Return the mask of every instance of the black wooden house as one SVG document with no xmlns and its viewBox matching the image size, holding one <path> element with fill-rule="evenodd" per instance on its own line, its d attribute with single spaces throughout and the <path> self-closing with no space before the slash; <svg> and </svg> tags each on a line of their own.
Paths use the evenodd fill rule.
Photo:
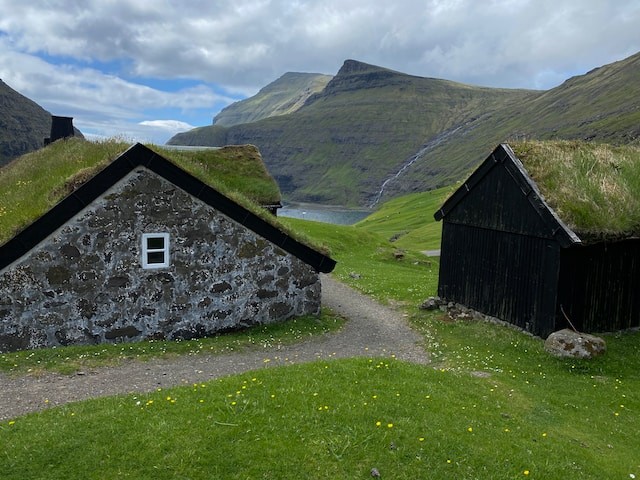
<svg viewBox="0 0 640 480">
<path fill-rule="evenodd" d="M 568 319 L 579 331 L 592 332 L 614 331 L 640 326 L 640 239 L 629 233 L 585 236 L 561 217 L 560 210 L 553 208 L 509 145 L 501 144 L 493 152 L 450 197 L 434 215 L 437 220 L 443 220 L 440 272 L 438 293 L 444 299 L 465 305 L 480 312 L 504 320 L 542 337 L 569 325 Z"/>
</svg>

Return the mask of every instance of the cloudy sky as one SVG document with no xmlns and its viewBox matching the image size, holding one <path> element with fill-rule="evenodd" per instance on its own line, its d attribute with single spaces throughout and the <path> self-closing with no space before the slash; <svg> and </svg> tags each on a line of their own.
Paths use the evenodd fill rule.
<svg viewBox="0 0 640 480">
<path fill-rule="evenodd" d="M 164 143 L 174 133 L 211 123 L 213 116 L 231 102 L 250 96 L 287 71 L 336 74 L 345 59 L 354 59 L 415 75 L 448 79 L 483 86 L 548 89 L 571 77 L 640 52 L 640 0 L 183 0 L 0 0 L 0 79 L 56 115 L 73 116 L 75 125 L 86 134 Z"/>
</svg>

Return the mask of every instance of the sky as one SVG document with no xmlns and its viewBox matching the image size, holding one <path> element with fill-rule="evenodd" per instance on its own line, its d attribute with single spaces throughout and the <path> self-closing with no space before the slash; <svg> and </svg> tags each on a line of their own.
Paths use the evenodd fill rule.
<svg viewBox="0 0 640 480">
<path fill-rule="evenodd" d="M 551 89 L 571 77 L 640 52 L 640 0 L 169 0 L 0 0 L 0 79 L 53 114 L 74 117 L 74 125 L 90 138 L 117 136 L 126 140 L 163 143 L 176 133 L 212 123 L 213 117 L 226 105 L 250 96 L 288 71 L 335 74 L 348 58 L 414 75 L 439 78 L 488 87 Z"/>
</svg>

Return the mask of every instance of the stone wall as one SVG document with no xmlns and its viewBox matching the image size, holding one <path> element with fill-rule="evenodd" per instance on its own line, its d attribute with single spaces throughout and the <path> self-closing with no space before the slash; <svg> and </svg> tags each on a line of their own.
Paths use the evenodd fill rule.
<svg viewBox="0 0 640 480">
<path fill-rule="evenodd" d="M 224 330 L 278 321 L 294 316 L 319 313 L 321 296 L 319 277 L 312 267 L 145 169 L 137 168 L 91 205 L 24 257 L 0 272 L 0 352 L 57 345 L 84 344 L 129 340 L 193 338 Z M 143 269 L 141 265 L 141 234 L 164 232 L 170 233 L 170 266 L 162 269 Z"/>
</svg>

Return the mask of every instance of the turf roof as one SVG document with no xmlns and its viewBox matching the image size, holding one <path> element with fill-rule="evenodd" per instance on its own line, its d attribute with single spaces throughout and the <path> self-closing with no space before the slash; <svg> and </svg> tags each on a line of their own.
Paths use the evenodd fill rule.
<svg viewBox="0 0 640 480">
<path fill-rule="evenodd" d="M 632 146 L 616 146 L 577 141 L 525 141 L 508 143 L 537 185 L 545 200 L 564 222 L 585 241 L 609 238 L 622 238 L 640 236 L 640 148 Z"/>
<path fill-rule="evenodd" d="M 48 211 L 57 203 L 126 150 L 130 144 L 121 141 L 113 140 L 98 142 L 88 142 L 77 138 L 55 142 L 47 147 L 18 158 L 0 169 L 0 246 L 19 231 Z M 151 146 L 153 150 L 207 184 L 237 200 L 243 196 L 261 204 L 277 204 L 280 200 L 280 193 L 276 183 L 267 171 L 257 148 L 250 146 L 234 146 L 215 149 L 180 151 Z"/>
</svg>

